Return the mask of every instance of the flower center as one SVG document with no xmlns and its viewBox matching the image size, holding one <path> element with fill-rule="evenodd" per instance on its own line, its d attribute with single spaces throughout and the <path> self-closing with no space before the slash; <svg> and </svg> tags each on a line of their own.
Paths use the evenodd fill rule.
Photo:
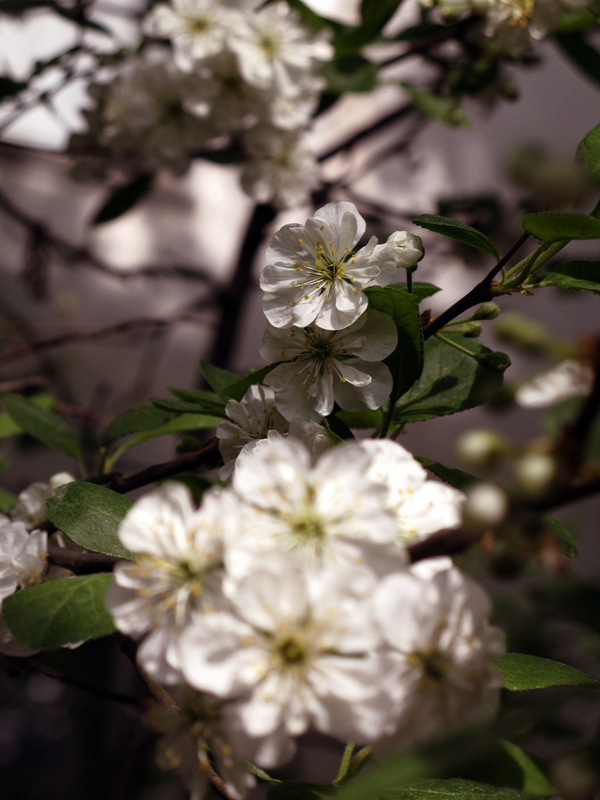
<svg viewBox="0 0 600 800">
<path fill-rule="evenodd" d="M 187 29 L 191 34 L 200 36 L 206 34 L 212 26 L 210 18 L 206 16 L 198 16 L 187 19 Z"/>
<path fill-rule="evenodd" d="M 305 637 L 301 632 L 297 631 L 287 632 L 275 638 L 273 645 L 273 651 L 281 667 L 294 667 L 306 663 L 309 655 L 309 647 Z"/>
<path fill-rule="evenodd" d="M 423 680 L 438 683 L 442 680 L 446 672 L 446 663 L 443 654 L 435 650 L 429 650 L 427 651 L 419 651 L 411 654 L 409 658 L 410 663 L 421 668 Z"/>
<path fill-rule="evenodd" d="M 275 38 L 266 33 L 259 38 L 259 46 L 267 58 L 272 58 L 278 55 L 280 51 L 279 44 Z"/>
<path fill-rule="evenodd" d="M 528 22 L 532 18 L 535 4 L 535 0 L 509 0 L 505 3 L 508 7 L 510 16 L 508 17 L 507 24 L 511 26 L 519 26 L 523 27 L 527 26 Z"/>
</svg>

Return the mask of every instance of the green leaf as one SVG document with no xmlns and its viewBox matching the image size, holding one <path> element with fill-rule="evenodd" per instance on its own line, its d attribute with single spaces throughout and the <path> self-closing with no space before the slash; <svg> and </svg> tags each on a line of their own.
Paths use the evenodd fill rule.
<svg viewBox="0 0 600 800">
<path fill-rule="evenodd" d="M 175 400 L 159 398 L 150 398 L 150 401 L 154 407 L 179 414 L 198 414 L 201 410 L 200 405 L 196 402 L 190 402 L 182 400 Z M 221 419 L 226 415 L 224 414 L 218 414 L 214 411 L 211 410 L 209 415 Z"/>
<path fill-rule="evenodd" d="M 407 91 L 416 107 L 425 114 L 447 126 L 454 127 L 465 127 L 469 125 L 469 119 L 458 105 L 456 100 L 442 97 L 434 93 L 414 86 L 402 81 L 401 86 Z"/>
<path fill-rule="evenodd" d="M 523 221 L 523 228 L 542 242 L 552 242 L 562 240 L 579 240 L 600 238 L 600 219 L 582 213 L 570 212 L 541 212 L 526 216 Z"/>
<path fill-rule="evenodd" d="M 586 41 L 585 37 L 579 33 L 562 33 L 554 36 L 554 38 L 562 51 L 582 73 L 596 83 L 600 83 L 600 53 Z"/>
<path fill-rule="evenodd" d="M 128 560 L 134 560 L 138 557 L 126 549 L 121 543 L 118 537 L 118 530 L 120 523 L 132 505 L 130 500 L 115 492 L 99 485 L 85 482 L 73 482 L 59 487 L 52 492 L 46 502 L 46 513 L 51 522 L 72 541 L 90 551 Z"/>
<path fill-rule="evenodd" d="M 154 173 L 144 173 L 128 183 L 120 186 L 113 190 L 97 212 L 93 218 L 91 224 L 95 226 L 114 220 L 126 213 L 138 203 L 150 190 L 152 186 L 154 178 Z"/>
<path fill-rule="evenodd" d="M 589 174 L 596 178 L 600 178 L 600 124 L 590 130 L 578 146 L 576 153 L 576 157 L 579 162 Z"/>
<path fill-rule="evenodd" d="M 249 372 L 246 376 L 235 383 L 227 387 L 225 394 L 234 399 L 240 401 L 250 386 L 257 384 L 262 384 L 264 378 L 281 362 L 276 362 L 260 369 Z"/>
<path fill-rule="evenodd" d="M 81 458 L 81 444 L 76 432 L 56 414 L 41 407 L 37 404 L 18 395 L 12 394 L 3 394 L 2 400 L 5 410 L 16 424 L 26 433 L 50 447 L 76 459 Z"/>
<path fill-rule="evenodd" d="M 496 666 L 501 670 L 503 677 L 503 688 L 513 691 L 519 691 L 549 688 L 559 686 L 576 686 L 600 688 L 600 683 L 580 670 L 565 664 L 548 659 L 530 655 L 512 653 L 508 653 L 498 657 L 495 661 Z"/>
<path fill-rule="evenodd" d="M 574 261 L 560 263 L 550 268 L 539 285 L 544 287 L 551 286 L 592 294 L 600 294 L 600 261 Z"/>
<path fill-rule="evenodd" d="M 111 616 L 105 606 L 105 594 L 112 580 L 112 574 L 96 574 L 87 576 L 79 576 L 46 582 L 18 591 L 4 600 L 2 609 L 8 625 L 17 639 L 24 644 L 39 650 L 46 650 L 112 634 L 115 630 Z"/>
<path fill-rule="evenodd" d="M 377 85 L 379 69 L 377 65 L 360 55 L 342 55 L 323 64 L 321 72 L 327 83 L 328 90 L 337 94 L 343 94 L 348 92 L 359 93 L 371 92 Z"/>
<path fill-rule="evenodd" d="M 378 428 L 383 421 L 384 415 L 381 409 L 371 410 L 355 412 L 343 411 L 339 411 L 334 415 L 351 429 L 363 429 Z"/>
<path fill-rule="evenodd" d="M 313 31 L 319 31 L 328 28 L 335 30 L 340 30 L 343 26 L 338 23 L 323 17 L 318 14 L 310 8 L 301 0 L 287 0 L 287 5 L 299 12 L 302 23 L 307 27 Z"/>
<path fill-rule="evenodd" d="M 428 458 L 422 457 L 417 457 L 418 461 L 438 478 L 453 487 L 465 492 L 475 483 L 480 482 L 480 479 L 459 469 L 450 467 Z"/>
<path fill-rule="evenodd" d="M 0 438 L 5 438 L 25 433 L 23 429 L 5 412 L 0 413 Z M 43 409 L 50 410 L 55 407 L 55 401 L 52 396 L 44 393 L 40 393 L 28 398 L 31 402 Z"/>
<path fill-rule="evenodd" d="M 361 22 L 361 28 L 366 29 L 370 38 L 381 32 L 382 30 L 392 17 L 401 4 L 402 0 L 361 0 L 360 8 Z"/>
<path fill-rule="evenodd" d="M 384 361 L 390 369 L 394 382 L 389 402 L 392 404 L 412 386 L 423 370 L 423 335 L 417 298 L 397 286 L 373 287 L 366 290 L 370 307 L 389 314 L 397 325 L 398 341 L 396 349 Z"/>
<path fill-rule="evenodd" d="M 12 493 L 5 489 L 0 487 L 0 513 L 7 514 L 11 511 L 18 501 L 18 497 Z"/>
<path fill-rule="evenodd" d="M 553 797 L 556 793 L 555 789 L 549 781 L 540 766 L 539 760 L 532 757 L 514 743 L 504 740 L 499 743 L 502 748 L 510 759 L 516 763 L 520 769 L 522 774 L 521 780 L 517 788 L 521 788 L 526 792 L 536 796 L 549 797 Z"/>
<path fill-rule="evenodd" d="M 550 515 L 545 514 L 540 517 L 542 525 L 551 530 L 556 536 L 562 553 L 570 558 L 574 558 L 578 556 L 578 549 L 572 535 L 566 527 L 561 522 Z"/>
<path fill-rule="evenodd" d="M 236 383 L 240 380 L 239 376 L 229 371 L 213 366 L 208 361 L 200 360 L 200 369 L 203 376 L 212 389 L 223 399 L 228 400 L 224 390 L 231 385 Z"/>
<path fill-rule="evenodd" d="M 412 282 L 412 294 L 414 294 L 419 303 L 423 300 L 442 290 L 433 284 L 425 282 Z M 396 284 L 401 288 L 406 290 L 408 284 L 404 283 Z"/>
<path fill-rule="evenodd" d="M 216 416 L 225 417 L 225 401 L 219 397 L 216 393 L 200 390 L 192 390 L 168 389 L 172 394 L 179 399 L 197 405 L 196 414 L 200 411 Z"/>
<path fill-rule="evenodd" d="M 120 414 L 105 427 L 100 434 L 99 439 L 100 446 L 106 446 L 125 436 L 154 429 L 160 427 L 169 421 L 172 417 L 171 413 L 159 409 L 154 406 L 144 406 L 134 406 Z"/>
<path fill-rule="evenodd" d="M 473 358 L 461 352 L 434 336 L 425 342 L 423 371 L 420 377 L 410 390 L 399 399 L 394 419 L 395 424 L 421 421 L 462 411 L 482 404 L 502 386 L 503 378 L 502 373 L 490 370 L 480 364 Z M 466 338 L 458 334 L 444 333 L 445 338 L 455 341 L 474 354 L 479 355 L 492 352 L 477 340 Z"/>
<path fill-rule="evenodd" d="M 430 798 L 434 800 L 529 800 L 530 794 L 517 789 L 457 778 L 448 779 L 425 779 L 386 794 L 386 800 L 426 800 Z"/>
<path fill-rule="evenodd" d="M 322 800 L 331 796 L 335 791 L 336 787 L 330 784 L 313 784 L 292 780 L 287 781 L 282 781 L 277 784 L 272 783 L 267 795 L 268 800 Z"/>
<path fill-rule="evenodd" d="M 413 223 L 427 229 L 440 234 L 491 255 L 498 261 L 500 258 L 500 254 L 498 249 L 488 237 L 476 229 L 457 220 L 441 216 L 424 214 L 413 219 Z"/>
</svg>

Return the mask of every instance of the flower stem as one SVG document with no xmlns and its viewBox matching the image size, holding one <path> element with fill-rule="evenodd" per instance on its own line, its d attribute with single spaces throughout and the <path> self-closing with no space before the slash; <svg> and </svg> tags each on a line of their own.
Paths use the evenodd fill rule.
<svg viewBox="0 0 600 800">
<path fill-rule="evenodd" d="M 345 747 L 341 762 L 338 771 L 332 785 L 337 785 L 341 783 L 347 775 L 350 765 L 355 746 L 353 742 L 348 742 Z"/>
</svg>

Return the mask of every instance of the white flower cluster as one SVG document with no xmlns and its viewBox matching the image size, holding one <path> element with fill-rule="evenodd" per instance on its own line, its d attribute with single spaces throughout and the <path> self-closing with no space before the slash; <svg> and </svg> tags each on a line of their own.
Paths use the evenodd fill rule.
<svg viewBox="0 0 600 800">
<path fill-rule="evenodd" d="M 410 567 L 405 542 L 460 523 L 463 495 L 426 478 L 425 470 L 398 444 L 388 441 L 341 444 L 314 456 L 298 438 L 273 430 L 237 464 L 231 488 L 210 490 L 197 510 L 185 486 L 169 482 L 137 501 L 120 525 L 120 539 L 140 560 L 118 564 L 107 602 L 119 630 L 141 642 L 137 657 L 150 675 L 172 687 L 182 712 L 159 711 L 161 764 L 178 769 L 195 798 L 203 796 L 211 763 L 234 796 L 243 797 L 254 783 L 244 764 L 249 760 L 266 769 L 283 764 L 293 756 L 297 738 L 311 728 L 337 739 L 372 745 L 376 754 L 385 754 L 447 734 L 466 722 L 488 717 L 496 708 L 501 680 L 492 660 L 503 652 L 503 634 L 489 623 L 490 603 L 481 589 L 443 557 Z"/>
<path fill-rule="evenodd" d="M 112 163 L 125 169 L 150 170 L 164 165 L 179 175 L 186 170 L 194 154 L 207 143 L 227 136 L 244 150 L 243 188 L 258 202 L 272 202 L 282 208 L 305 202 L 318 172 L 315 158 L 306 142 L 306 133 L 324 83 L 317 73 L 320 64 L 330 58 L 334 50 L 323 35 L 312 36 L 300 23 L 298 15 L 283 1 L 257 8 L 259 0 L 173 0 L 153 6 L 143 22 L 145 35 L 170 41 L 171 48 L 158 45 L 144 48 L 139 55 L 132 55 L 113 80 L 92 87 L 91 92 L 98 105 L 87 113 L 88 133 L 72 138 L 71 149 L 97 147 L 109 153 Z"/>
</svg>

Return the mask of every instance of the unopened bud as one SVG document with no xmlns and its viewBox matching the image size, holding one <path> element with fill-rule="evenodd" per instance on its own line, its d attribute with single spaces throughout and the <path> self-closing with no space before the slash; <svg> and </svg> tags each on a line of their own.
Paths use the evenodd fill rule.
<svg viewBox="0 0 600 800">
<path fill-rule="evenodd" d="M 496 303 L 488 302 L 481 305 L 472 316 L 472 320 L 491 320 L 496 318 L 500 313 L 500 308 Z"/>
<path fill-rule="evenodd" d="M 511 361 L 508 355 L 501 352 L 497 351 L 495 352 L 480 354 L 475 356 L 476 360 L 485 368 L 495 372 L 504 372 L 511 365 Z"/>
<path fill-rule="evenodd" d="M 457 443 L 457 452 L 460 459 L 468 466 L 474 468 L 487 468 L 498 462 L 507 452 L 507 446 L 504 440 L 493 431 L 485 429 L 473 429 L 462 434 Z"/>
<path fill-rule="evenodd" d="M 464 323 L 458 328 L 458 332 L 464 336 L 468 338 L 478 338 L 483 331 L 483 327 L 481 323 L 477 321 L 469 321 Z"/>
<path fill-rule="evenodd" d="M 424 257 L 424 248 L 421 238 L 406 231 L 396 231 L 388 237 L 387 241 L 392 247 L 397 268 L 400 267 L 407 269 L 415 269 L 418 263 Z"/>
<path fill-rule="evenodd" d="M 496 485 L 489 483 L 480 483 L 471 489 L 467 494 L 463 515 L 465 527 L 475 531 L 481 531 L 498 526 L 505 519 L 508 508 L 508 498 L 506 492 Z"/>
<path fill-rule="evenodd" d="M 494 330 L 499 338 L 533 352 L 546 352 L 552 339 L 545 326 L 516 312 L 510 312 L 503 315 L 496 325 Z"/>
<path fill-rule="evenodd" d="M 523 456 L 517 463 L 515 469 L 515 476 L 519 489 L 528 496 L 533 497 L 537 497 L 547 492 L 552 486 L 557 470 L 557 465 L 555 459 L 548 454 L 531 452 Z"/>
</svg>

